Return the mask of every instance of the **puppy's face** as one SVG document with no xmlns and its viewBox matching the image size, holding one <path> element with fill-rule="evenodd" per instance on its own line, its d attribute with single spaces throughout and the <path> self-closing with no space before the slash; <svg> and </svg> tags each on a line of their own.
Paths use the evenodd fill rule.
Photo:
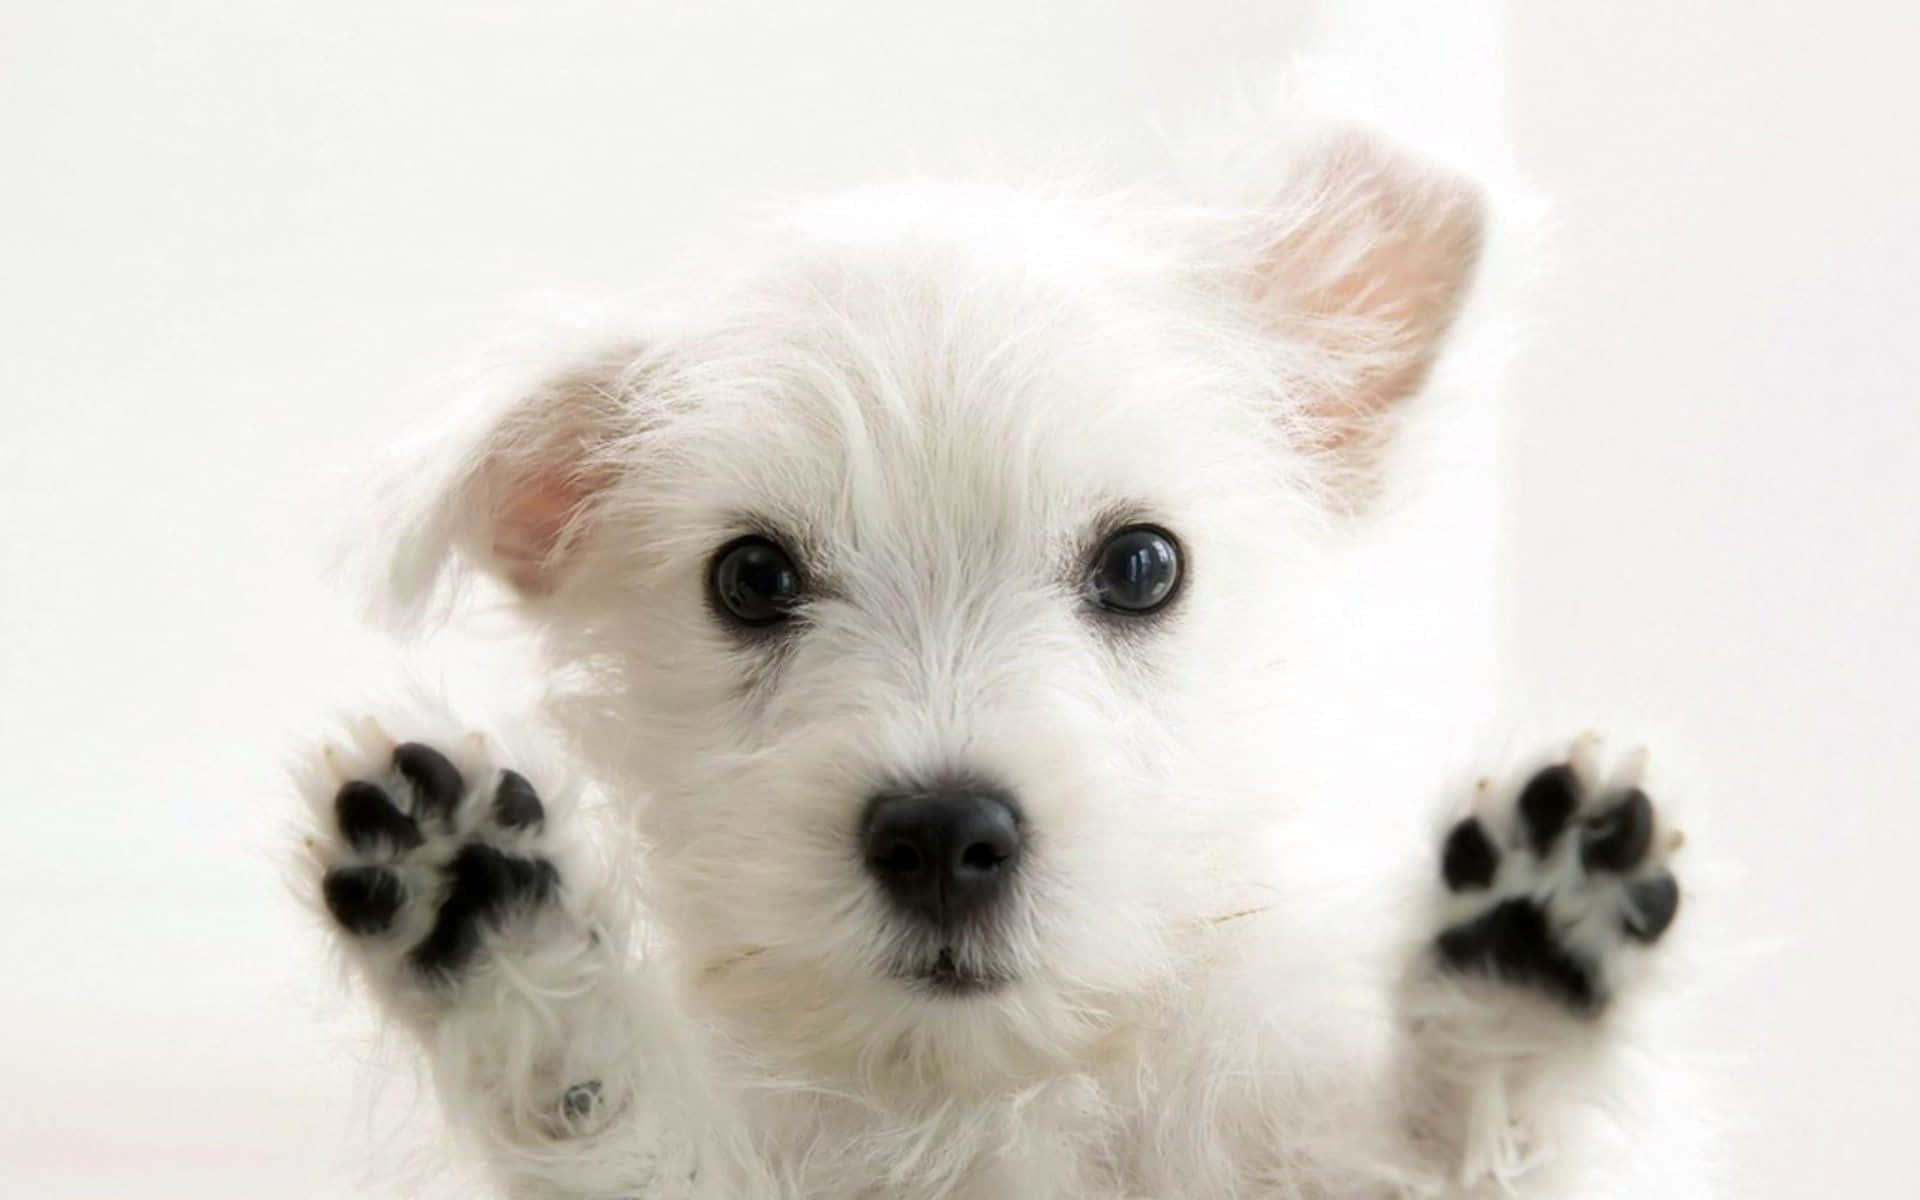
<svg viewBox="0 0 1920 1200">
<path fill-rule="evenodd" d="M 1115 214 L 982 191 L 911 191 L 864 195 L 809 216 L 771 264 L 648 343 L 567 378 L 506 419 L 453 504 L 485 521 L 463 540 L 529 595 L 578 683 L 572 716 L 612 781 L 629 788 L 651 853 L 639 871 L 684 963 L 687 986 L 762 1051 L 828 1070 L 933 1072 L 949 1080 L 1026 1074 L 1087 1051 L 1103 1031 L 1172 984 L 1184 947 L 1235 902 L 1236 854 L 1267 798 L 1256 774 L 1274 759 L 1265 701 L 1284 682 L 1289 610 L 1345 482 L 1378 414 L 1363 393 L 1387 340 L 1356 355 L 1275 323 L 1266 281 L 1224 276 L 1192 246 L 1160 247 Z M 1327 409 L 1329 380 L 1348 389 Z"/>
<path fill-rule="evenodd" d="M 1306 517 L 1242 378 L 1168 336 L 1147 296 L 1124 297 L 1086 261 L 1055 270 L 941 240 L 936 228 L 917 226 L 817 243 L 737 297 L 718 325 L 681 336 L 668 353 L 699 364 L 677 380 L 679 415 L 658 423 L 623 471 L 633 522 L 605 539 L 611 600 L 594 644 L 621 692 L 600 742 L 625 745 L 621 773 L 646 781 L 656 898 L 716 1004 L 820 1025 L 801 1041 L 847 1055 L 944 1026 L 997 1026 L 1002 1037 L 970 1039 L 970 1048 L 1062 1046 L 1164 966 L 1178 924 L 1205 916 L 1209 837 L 1230 830 L 1210 743 L 1246 697 L 1246 665 L 1265 656 L 1262 636 L 1284 625 L 1286 567 L 1303 559 Z"/>
</svg>

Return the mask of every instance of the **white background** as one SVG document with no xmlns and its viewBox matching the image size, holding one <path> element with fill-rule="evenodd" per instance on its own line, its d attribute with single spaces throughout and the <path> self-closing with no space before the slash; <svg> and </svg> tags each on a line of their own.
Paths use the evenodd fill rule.
<svg viewBox="0 0 1920 1200">
<path fill-rule="evenodd" d="M 276 756 L 354 688 L 389 677 L 389 651 L 321 567 L 346 480 L 514 296 L 631 284 L 722 210 L 784 192 L 1001 157 L 1023 161 L 1139 154 L 1141 128 L 1284 56 L 1304 22 L 1288 5 L 1219 0 L 944 4 L 464 4 L 333 3 L 11 4 L 0 19 L 0 780 L 0 1193 L 24 1196 L 323 1197 L 369 1190 L 367 1154 L 398 1155 L 368 1110 L 371 1052 L 278 873 L 290 808 Z M 1721 899 L 1748 947 L 1707 976 L 1716 1018 L 1692 1048 L 1723 1064 L 1740 1100 L 1731 1152 L 1740 1197 L 1910 1196 L 1920 1170 L 1913 1125 L 1920 1059 L 1909 871 L 1920 857 L 1913 727 L 1920 703 L 1920 421 L 1916 421 L 1920 20 L 1905 3 L 1527 3 L 1506 20 L 1508 108 L 1521 162 L 1560 201 L 1560 265 L 1522 381 L 1514 434 L 1518 653 L 1531 686 L 1571 711 L 1636 712 L 1709 768 L 1713 851 L 1744 869 Z M 1499 102 L 1498 27 L 1459 6 L 1372 5 L 1356 23 L 1436 108 Z"/>
</svg>

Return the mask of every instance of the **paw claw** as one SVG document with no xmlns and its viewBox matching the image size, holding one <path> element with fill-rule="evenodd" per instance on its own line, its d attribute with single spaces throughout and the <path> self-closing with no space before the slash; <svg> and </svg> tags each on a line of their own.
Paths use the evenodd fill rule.
<svg viewBox="0 0 1920 1200">
<path fill-rule="evenodd" d="M 1622 791 L 1638 787 L 1645 780 L 1650 764 L 1651 753 L 1648 747 L 1642 745 L 1635 747 L 1624 756 L 1617 768 L 1612 783 L 1611 790 Z"/>
<path fill-rule="evenodd" d="M 1577 736 L 1569 747 L 1566 757 L 1566 763 L 1573 771 L 1577 779 L 1586 780 L 1594 778 L 1597 772 L 1605 739 L 1598 731 L 1588 730 Z"/>
<path fill-rule="evenodd" d="M 321 746 L 321 757 L 326 773 L 327 781 L 336 787 L 348 781 L 350 774 L 343 763 L 341 753 L 338 747 L 330 742 Z"/>
<path fill-rule="evenodd" d="M 390 751 L 396 741 L 375 718 L 368 716 L 359 718 L 351 723 L 350 730 L 355 737 L 366 745 L 384 751 Z"/>
</svg>

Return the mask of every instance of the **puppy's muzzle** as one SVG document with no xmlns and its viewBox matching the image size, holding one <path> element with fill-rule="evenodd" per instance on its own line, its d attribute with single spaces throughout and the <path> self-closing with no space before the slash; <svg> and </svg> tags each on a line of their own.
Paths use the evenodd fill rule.
<svg viewBox="0 0 1920 1200">
<path fill-rule="evenodd" d="M 985 919 L 1007 893 L 1022 855 L 1023 841 L 1020 815 L 1011 793 L 973 777 L 955 777 L 921 788 L 881 793 L 870 799 L 860 833 L 865 865 L 887 896 L 903 910 L 921 918 L 945 934 Z"/>
</svg>

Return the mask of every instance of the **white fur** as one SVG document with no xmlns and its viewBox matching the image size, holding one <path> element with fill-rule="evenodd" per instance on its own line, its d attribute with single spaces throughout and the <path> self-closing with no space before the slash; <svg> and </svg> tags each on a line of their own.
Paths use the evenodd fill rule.
<svg viewBox="0 0 1920 1200">
<path fill-rule="evenodd" d="M 555 764 L 533 724 L 480 743 L 436 704 L 405 703 L 310 760 L 301 785 L 315 807 L 308 878 L 357 858 L 332 829 L 329 802 L 343 778 L 386 779 L 390 736 L 441 745 L 483 793 L 501 766 L 533 777 L 550 812 L 521 848 L 560 865 L 564 900 L 491 933 L 483 960 L 453 986 L 422 988 L 400 955 L 428 911 L 385 940 L 341 938 L 362 979 L 427 1048 L 452 1122 L 475 1137 L 514 1197 L 1313 1198 L 1654 1195 L 1605 1137 L 1628 1007 L 1583 1021 L 1506 985 L 1444 976 L 1425 945 L 1450 920 L 1424 815 L 1473 803 L 1468 746 L 1435 731 L 1481 727 L 1477 689 L 1446 673 L 1456 579 L 1384 596 L 1367 548 L 1388 545 L 1456 428 L 1477 431 L 1500 384 L 1512 244 L 1488 223 L 1476 283 L 1441 330 L 1403 327 L 1391 294 L 1334 311 L 1314 300 L 1391 244 L 1395 224 L 1456 220 L 1473 191 L 1370 138 L 1305 123 L 1234 159 L 1231 184 L 1196 197 L 919 185 L 862 192 L 798 213 L 748 271 L 692 281 L 680 303 L 534 377 L 481 415 L 401 545 L 394 582 L 416 606 L 464 565 L 511 580 L 552 661 L 553 716 L 578 767 Z M 892 779 L 948 766 L 987 772 L 1016 791 L 1033 835 L 1015 908 L 990 954 L 1015 980 L 985 996 L 934 998 L 888 975 L 909 936 L 863 872 L 853 833 L 864 799 Z M 716 546 L 760 528 L 781 535 L 820 586 L 798 634 L 776 645 L 735 639 L 707 608 L 703 576 Z M 1091 536 L 1113 517 L 1154 520 L 1181 538 L 1191 576 L 1167 620 L 1124 629 L 1091 616 L 1080 591 Z M 1413 355 L 1439 349 L 1417 389 L 1376 408 L 1344 401 Z M 1434 625 L 1385 655 L 1376 617 L 1425 607 Z M 1625 997 L 1638 981 L 1621 938 L 1590 943 Z M 473 832 L 471 823 L 432 839 L 403 869 L 427 871 Z M 562 1095 L 589 1078 L 601 1089 L 592 1115 L 566 1114 Z M 1579 879 L 1501 879 L 1589 904 Z"/>
</svg>

